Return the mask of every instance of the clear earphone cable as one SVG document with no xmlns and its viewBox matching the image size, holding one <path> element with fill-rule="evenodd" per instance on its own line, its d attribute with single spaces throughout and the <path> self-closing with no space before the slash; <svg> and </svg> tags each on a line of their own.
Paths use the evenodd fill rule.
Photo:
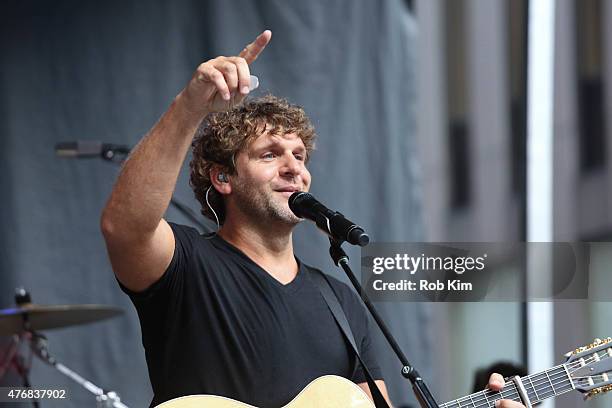
<svg viewBox="0 0 612 408">
<path fill-rule="evenodd" d="M 213 186 L 212 183 L 210 187 L 207 189 L 205 197 L 206 203 L 209 208 L 213 214 L 215 218 L 217 226 L 217 230 L 213 235 L 213 236 L 218 232 L 220 228 L 220 224 L 219 219 L 215 211 L 211 205 L 209 201 L 209 192 Z"/>
</svg>

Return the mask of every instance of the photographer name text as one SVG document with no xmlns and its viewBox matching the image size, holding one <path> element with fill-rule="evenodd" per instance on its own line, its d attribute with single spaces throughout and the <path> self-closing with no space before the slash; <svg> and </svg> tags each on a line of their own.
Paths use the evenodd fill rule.
<svg viewBox="0 0 612 408">
<path fill-rule="evenodd" d="M 372 281 L 372 288 L 376 291 L 460 291 L 458 292 L 472 291 L 474 285 L 470 282 L 464 282 L 458 279 L 440 280 L 430 281 L 423 279 L 419 280 L 418 282 L 404 279 L 396 282 L 388 282 L 379 279 Z"/>
</svg>

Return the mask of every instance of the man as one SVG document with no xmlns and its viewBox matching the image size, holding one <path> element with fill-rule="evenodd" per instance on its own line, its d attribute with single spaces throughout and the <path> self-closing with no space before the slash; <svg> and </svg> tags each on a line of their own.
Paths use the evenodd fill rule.
<svg viewBox="0 0 612 408">
<path fill-rule="evenodd" d="M 325 374 L 336 374 L 349 378 L 370 394 L 363 374 L 309 275 L 317 271 L 297 261 L 293 253 L 292 230 L 300 220 L 288 208 L 288 198 L 295 191 L 307 191 L 312 181 L 305 164 L 313 147 L 314 131 L 301 109 L 273 97 L 242 104 L 249 91 L 250 78 L 249 67 L 271 40 L 271 31 L 264 31 L 236 57 L 218 57 L 200 65 L 187 86 L 177 96 L 166 113 L 137 146 L 124 166 L 102 215 L 101 224 L 113 269 L 124 291 L 130 295 L 139 314 L 149 373 L 154 392 L 153 406 L 177 396 L 193 394 L 218 394 L 259 406 L 278 406 L 286 404 L 311 380 Z M 162 218 L 167 208 L 183 161 L 193 140 L 194 158 L 191 164 L 191 183 L 206 215 L 222 225 L 216 235 L 206 238 L 190 228 L 168 223 Z M 387 392 L 370 343 L 368 319 L 355 294 L 339 281 L 329 279 L 346 313 L 361 354 L 386 400 Z"/>
</svg>

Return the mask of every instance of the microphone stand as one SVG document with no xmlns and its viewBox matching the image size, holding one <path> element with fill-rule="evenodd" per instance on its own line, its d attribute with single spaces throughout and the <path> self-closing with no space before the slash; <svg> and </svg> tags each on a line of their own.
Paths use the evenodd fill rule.
<svg viewBox="0 0 612 408">
<path fill-rule="evenodd" d="M 347 253 L 340 247 L 344 241 L 335 239 L 330 237 L 330 248 L 329 252 L 333 261 L 336 266 L 341 266 L 363 301 L 388 343 L 391 347 L 402 364 L 401 375 L 412 383 L 413 390 L 422 408 L 439 408 L 439 407 L 428 388 L 426 384 L 417 371 L 410 363 L 402 351 L 385 323 L 367 296 L 365 292 L 349 266 Z"/>
</svg>

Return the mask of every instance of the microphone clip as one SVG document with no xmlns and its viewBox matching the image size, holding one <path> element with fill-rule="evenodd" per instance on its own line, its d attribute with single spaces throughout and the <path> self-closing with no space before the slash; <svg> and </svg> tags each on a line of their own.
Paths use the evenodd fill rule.
<svg viewBox="0 0 612 408">
<path fill-rule="evenodd" d="M 127 157 L 130 152 L 130 148 L 126 146 L 122 145 L 106 144 L 102 144 L 102 150 L 100 155 L 104 160 L 117 163 L 122 163 Z"/>
</svg>

